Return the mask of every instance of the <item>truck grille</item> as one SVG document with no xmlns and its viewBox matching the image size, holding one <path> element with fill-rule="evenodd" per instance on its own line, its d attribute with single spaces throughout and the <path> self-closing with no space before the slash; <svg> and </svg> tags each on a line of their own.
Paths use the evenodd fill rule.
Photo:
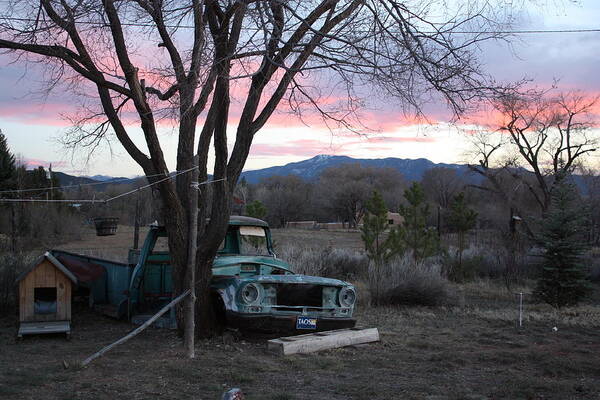
<svg viewBox="0 0 600 400">
<path fill-rule="evenodd" d="M 296 306 L 315 307 L 323 307 L 323 286 L 319 285 L 303 284 L 278 284 L 276 287 L 276 304 L 280 306 L 288 306 L 292 307 Z"/>
</svg>

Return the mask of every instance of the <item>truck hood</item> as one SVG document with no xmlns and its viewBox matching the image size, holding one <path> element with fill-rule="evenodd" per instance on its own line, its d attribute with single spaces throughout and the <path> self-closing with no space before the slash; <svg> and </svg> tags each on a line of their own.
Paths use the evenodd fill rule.
<svg viewBox="0 0 600 400">
<path fill-rule="evenodd" d="M 213 270 L 228 267 L 244 264 L 258 264 L 278 268 L 289 272 L 293 272 L 290 268 L 289 264 L 282 260 L 273 257 L 265 256 L 224 256 L 226 255 L 216 257 L 213 263 Z"/>
<path fill-rule="evenodd" d="M 284 284 L 288 283 L 303 284 L 313 284 L 327 286 L 348 286 L 351 284 L 337 279 L 320 277 L 304 275 L 293 275 L 266 275 L 254 276 L 248 279 L 258 282 L 263 283 L 279 283 Z"/>
</svg>

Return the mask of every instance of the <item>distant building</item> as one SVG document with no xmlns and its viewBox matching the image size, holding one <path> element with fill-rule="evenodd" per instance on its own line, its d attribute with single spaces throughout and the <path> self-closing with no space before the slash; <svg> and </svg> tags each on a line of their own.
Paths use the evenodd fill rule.
<svg viewBox="0 0 600 400">
<path fill-rule="evenodd" d="M 285 228 L 292 229 L 316 229 L 317 223 L 316 221 L 291 221 L 286 223 Z"/>
<path fill-rule="evenodd" d="M 402 224 L 404 220 L 402 216 L 398 213 L 390 212 L 388 210 L 386 218 L 387 220 L 387 224 L 390 226 L 397 226 Z M 363 225 L 363 222 L 362 217 L 358 222 L 359 227 Z"/>
<path fill-rule="evenodd" d="M 387 215 L 388 225 L 392 226 L 401 225 L 404 220 L 402 216 L 398 213 L 388 212 Z"/>
<path fill-rule="evenodd" d="M 314 229 L 325 230 L 345 230 L 350 229 L 350 224 L 347 222 L 334 222 L 320 223 L 316 221 L 291 221 L 286 223 L 285 228 L 290 229 L 303 229 L 310 230 Z M 389 226 L 395 226 L 400 225 L 403 221 L 403 217 L 398 213 L 388 212 L 386 218 Z M 358 221 L 358 227 L 362 226 L 362 219 Z"/>
</svg>

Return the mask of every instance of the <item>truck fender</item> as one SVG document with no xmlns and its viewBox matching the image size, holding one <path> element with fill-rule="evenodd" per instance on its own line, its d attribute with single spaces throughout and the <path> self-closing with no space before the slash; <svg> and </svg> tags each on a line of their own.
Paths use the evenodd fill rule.
<svg viewBox="0 0 600 400">
<path fill-rule="evenodd" d="M 217 292 L 221 299 L 222 300 L 225 311 L 233 311 L 237 312 L 238 309 L 235 296 L 236 292 L 234 287 L 230 286 L 225 288 L 217 289 Z"/>
</svg>

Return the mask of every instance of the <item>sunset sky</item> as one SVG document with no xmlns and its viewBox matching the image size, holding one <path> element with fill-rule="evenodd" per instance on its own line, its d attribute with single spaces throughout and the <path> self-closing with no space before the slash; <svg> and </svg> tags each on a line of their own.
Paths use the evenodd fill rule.
<svg viewBox="0 0 600 400">
<path fill-rule="evenodd" d="M 390 104 L 383 107 L 363 111 L 365 125 L 373 129 L 370 133 L 360 136 L 350 132 L 338 131 L 333 134 L 318 121 L 312 121 L 310 127 L 288 115 L 277 115 L 256 137 L 245 169 L 255 169 L 302 160 L 320 154 L 332 154 L 363 158 L 397 157 L 402 158 L 427 158 L 435 162 L 460 162 L 471 161 L 466 154 L 467 143 L 456 130 L 435 116 L 431 118 L 433 125 L 411 124 L 397 105 Z M 30 165 L 48 165 L 51 161 L 55 170 L 82 175 L 105 174 L 115 176 L 131 176 L 141 174 L 141 170 L 129 157 L 116 141 L 111 148 L 102 148 L 88 161 L 83 153 L 72 155 L 58 142 L 68 124 L 60 115 L 72 110 L 75 99 L 66 94 L 53 92 L 46 97 L 35 91 L 43 85 L 43 75 L 34 67 L 26 69 L 23 64 L 9 64 L 10 59 L 0 56 L 0 128 L 7 137 L 10 148 Z M 481 56 L 487 71 L 500 81 L 507 82 L 529 77 L 537 87 L 550 87 L 557 79 L 562 90 L 578 89 L 593 94 L 600 93 L 600 32 L 580 33 L 529 33 L 516 35 L 510 43 L 486 43 L 482 48 Z M 520 24 L 514 29 L 529 30 L 568 30 L 600 28 L 600 1 L 584 0 L 576 2 L 547 0 L 545 7 L 530 7 L 520 15 Z M 175 134 L 166 126 L 161 140 L 171 168 L 174 168 L 174 156 L 176 148 Z M 133 130 L 141 141 L 140 130 L 132 126 Z"/>
</svg>

